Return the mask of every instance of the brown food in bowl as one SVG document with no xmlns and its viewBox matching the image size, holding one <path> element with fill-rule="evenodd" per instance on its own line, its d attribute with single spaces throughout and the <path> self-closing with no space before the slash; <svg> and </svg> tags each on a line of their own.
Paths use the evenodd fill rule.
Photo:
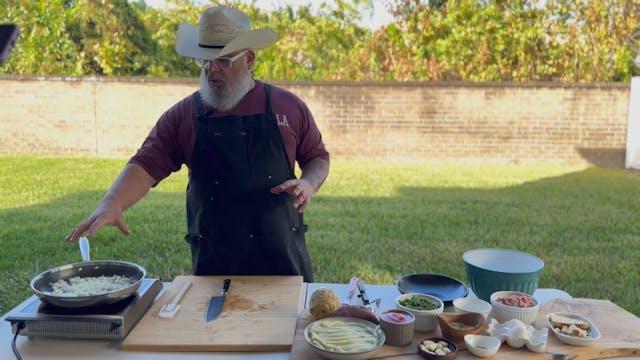
<svg viewBox="0 0 640 360">
<path fill-rule="evenodd" d="M 536 320 L 539 309 L 538 301 L 533 297 L 527 294 L 514 291 L 500 291 L 492 293 L 490 300 L 492 306 L 492 315 L 498 322 L 503 323 L 510 320 L 515 319 L 519 320 L 526 324 L 532 324 Z M 504 304 L 500 299 L 505 299 L 503 298 L 520 299 L 528 298 L 527 302 L 531 301 L 532 306 L 524 307 Z"/>
<path fill-rule="evenodd" d="M 573 318 L 565 317 L 553 314 L 548 318 L 553 327 L 563 334 L 582 338 L 586 338 L 591 336 L 589 323 L 583 320 Z"/>
<path fill-rule="evenodd" d="M 585 330 L 589 330 L 589 325 L 586 321 L 569 317 L 552 314 L 550 317 L 550 321 L 555 328 L 560 328 L 573 325 L 581 329 Z"/>
<path fill-rule="evenodd" d="M 512 294 L 503 297 L 497 298 L 496 301 L 502 304 L 515 307 L 526 308 L 535 306 L 536 302 L 534 298 L 530 296 L 521 294 Z"/>
</svg>

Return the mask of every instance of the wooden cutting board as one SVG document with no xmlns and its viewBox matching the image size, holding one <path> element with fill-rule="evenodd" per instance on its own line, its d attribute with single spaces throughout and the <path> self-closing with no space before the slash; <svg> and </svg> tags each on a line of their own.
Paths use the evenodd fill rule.
<svg viewBox="0 0 640 360">
<path fill-rule="evenodd" d="M 598 359 L 614 357 L 640 357 L 640 318 L 630 313 L 607 300 L 579 299 L 555 299 L 541 307 L 536 322 L 532 325 L 539 330 L 546 327 L 546 315 L 553 312 L 570 312 L 580 314 L 590 319 L 597 326 L 601 333 L 601 339 L 587 347 L 580 347 L 562 344 L 550 330 L 546 351 L 568 354 L 567 360 L 581 360 Z M 441 335 L 439 329 L 430 333 L 415 333 L 413 342 L 405 347 L 398 347 L 383 345 L 370 359 L 386 358 L 412 360 L 424 359 L 417 354 L 417 344 L 424 338 Z M 316 355 L 304 339 L 304 329 L 313 320 L 308 310 L 304 309 L 298 322 L 290 360 L 306 360 L 323 359 Z M 551 356 L 532 352 L 525 348 L 515 349 L 503 342 L 498 353 L 490 359 L 518 360 L 551 359 Z M 461 350 L 457 355 L 456 359 L 479 359 L 466 350 Z"/>
<path fill-rule="evenodd" d="M 170 286 L 152 306 L 121 344 L 121 350 L 150 351 L 289 351 L 292 345 L 299 310 L 304 306 L 306 291 L 301 276 L 179 276 L 174 279 Z M 231 278 L 231 285 L 220 316 L 211 322 L 205 322 L 204 317 L 211 296 L 220 294 L 224 278 Z M 192 284 L 180 302 L 181 308 L 173 318 L 163 318 L 158 315 L 162 306 L 170 302 L 181 287 L 189 280 Z"/>
</svg>

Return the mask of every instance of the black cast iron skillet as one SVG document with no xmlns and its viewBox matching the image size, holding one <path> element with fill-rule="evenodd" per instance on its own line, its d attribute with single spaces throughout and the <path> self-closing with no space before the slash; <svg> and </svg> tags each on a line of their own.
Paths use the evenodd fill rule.
<svg viewBox="0 0 640 360">
<path fill-rule="evenodd" d="M 124 299 L 136 293 L 142 282 L 146 274 L 145 269 L 136 264 L 121 261 L 108 260 L 104 261 L 91 261 L 68 264 L 53 268 L 43 272 L 37 275 L 31 280 L 30 285 L 35 294 L 43 301 L 60 307 L 75 308 L 111 304 Z M 69 296 L 56 296 L 52 294 L 52 284 L 62 279 L 67 280 L 75 276 L 84 277 L 97 277 L 102 275 L 107 276 L 119 275 L 131 278 L 131 284 L 121 289 L 95 295 L 71 297 Z"/>
</svg>

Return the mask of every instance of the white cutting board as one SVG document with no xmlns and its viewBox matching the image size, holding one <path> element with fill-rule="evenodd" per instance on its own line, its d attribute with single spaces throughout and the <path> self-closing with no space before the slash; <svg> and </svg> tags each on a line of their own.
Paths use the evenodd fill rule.
<svg viewBox="0 0 640 360">
<path fill-rule="evenodd" d="M 289 351 L 292 345 L 299 311 L 303 308 L 306 292 L 301 276 L 179 276 L 174 279 L 170 286 L 152 306 L 121 344 L 121 350 L 150 351 Z M 231 285 L 220 316 L 211 322 L 205 322 L 204 317 L 211 296 L 219 295 L 225 278 L 231 279 Z M 191 286 L 180 302 L 181 308 L 173 318 L 162 318 L 158 314 L 163 305 L 168 304 L 186 281 L 192 281 Z"/>
</svg>

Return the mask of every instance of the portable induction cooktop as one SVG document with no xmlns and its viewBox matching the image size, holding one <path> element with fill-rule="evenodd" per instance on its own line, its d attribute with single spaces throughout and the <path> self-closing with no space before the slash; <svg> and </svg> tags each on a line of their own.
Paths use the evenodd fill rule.
<svg viewBox="0 0 640 360">
<path fill-rule="evenodd" d="M 35 294 L 7 314 L 6 320 L 11 322 L 12 330 L 14 334 L 19 330 L 19 335 L 67 338 L 102 339 L 123 339 L 131 330 L 147 311 L 163 287 L 162 282 L 155 279 L 144 279 L 135 294 L 118 302 L 112 304 L 79 308 L 65 308 L 52 305 L 41 301 Z"/>
</svg>

